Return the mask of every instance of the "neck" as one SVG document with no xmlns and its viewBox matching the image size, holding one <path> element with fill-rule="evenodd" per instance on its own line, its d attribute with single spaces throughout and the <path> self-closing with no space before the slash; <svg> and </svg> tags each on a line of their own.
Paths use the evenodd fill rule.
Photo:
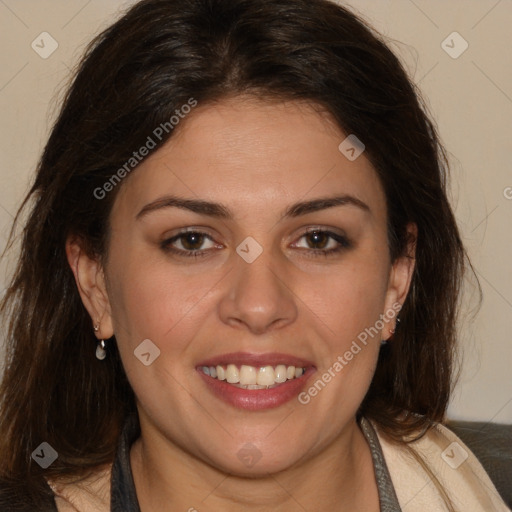
<svg viewBox="0 0 512 512">
<path fill-rule="evenodd" d="M 310 457 L 306 453 L 300 463 L 283 471 L 255 478 L 248 478 L 227 474 L 198 458 L 161 436 L 155 435 L 148 424 L 141 422 L 141 437 L 131 446 L 131 465 L 141 511 L 163 512 L 170 510 L 197 511 L 204 512 L 222 510 L 226 512 L 237 512 L 241 509 L 251 512 L 291 512 L 309 510 L 330 509 L 342 512 L 356 510 L 379 511 L 378 495 L 370 449 L 359 427 L 355 421 L 347 427 L 332 442 Z"/>
</svg>

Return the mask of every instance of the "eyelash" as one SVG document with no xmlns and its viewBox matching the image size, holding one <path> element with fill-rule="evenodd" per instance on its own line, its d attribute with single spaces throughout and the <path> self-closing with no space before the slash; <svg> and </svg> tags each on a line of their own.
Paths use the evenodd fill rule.
<svg viewBox="0 0 512 512">
<path fill-rule="evenodd" d="M 311 256 L 315 257 L 324 256 L 324 257 L 333 256 L 343 251 L 352 247 L 351 243 L 346 237 L 327 230 L 312 228 L 314 229 L 309 229 L 300 236 L 299 240 L 304 237 L 313 233 L 326 235 L 330 238 L 334 240 L 339 244 L 336 248 L 327 250 L 323 249 L 302 249 Z M 202 250 L 200 249 L 188 251 L 172 247 L 171 244 L 188 234 L 202 235 L 213 242 L 213 239 L 206 233 L 200 231 L 188 230 L 184 230 L 172 237 L 161 242 L 160 246 L 164 251 L 188 258 L 195 258 L 208 256 L 209 250 Z"/>
</svg>

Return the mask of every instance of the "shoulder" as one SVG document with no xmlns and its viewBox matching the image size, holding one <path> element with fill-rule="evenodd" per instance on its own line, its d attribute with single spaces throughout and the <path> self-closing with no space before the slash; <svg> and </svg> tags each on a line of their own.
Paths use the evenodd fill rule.
<svg viewBox="0 0 512 512">
<path fill-rule="evenodd" d="M 444 491 L 460 510 L 509 512 L 509 510 L 497 490 L 478 458 L 458 435 L 447 427 L 436 423 L 418 440 L 408 443 L 398 444 L 388 441 L 379 431 L 378 426 L 375 426 L 386 462 L 401 506 L 407 505 L 407 511 L 446 510 L 442 495 Z"/>
<path fill-rule="evenodd" d="M 64 512 L 69 510 L 84 511 L 94 510 L 96 512 L 110 512 L 110 482 L 112 465 L 108 464 L 97 469 L 86 477 L 79 480 L 69 481 L 61 480 L 48 482 L 55 495 L 55 501 L 57 505 L 56 510 Z"/>
</svg>

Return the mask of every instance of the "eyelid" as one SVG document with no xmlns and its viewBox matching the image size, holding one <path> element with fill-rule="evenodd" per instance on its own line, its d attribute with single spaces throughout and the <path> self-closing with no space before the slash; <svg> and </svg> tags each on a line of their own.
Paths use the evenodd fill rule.
<svg viewBox="0 0 512 512">
<path fill-rule="evenodd" d="M 304 236 L 313 233 L 317 232 L 324 233 L 328 235 L 332 235 L 348 240 L 348 236 L 344 230 L 337 228 L 327 226 L 317 225 L 309 226 L 305 228 L 301 228 L 299 231 L 299 235 L 293 235 L 294 240 L 298 240 Z"/>
<path fill-rule="evenodd" d="M 308 226 L 302 234 L 302 235 L 311 233 L 312 232 L 316 232 L 318 231 L 323 232 L 327 232 L 336 234 L 340 236 L 346 236 L 344 231 L 338 228 L 336 228 L 325 226 L 319 225 L 316 225 L 312 226 Z"/>
<path fill-rule="evenodd" d="M 190 233 L 195 233 L 203 235 L 213 241 L 217 235 L 213 234 L 209 228 L 201 226 L 188 226 L 183 228 L 178 228 L 178 231 L 174 230 L 169 233 L 171 234 L 166 234 L 162 236 L 162 242 L 167 242 L 170 240 L 176 239 L 183 235 Z"/>
</svg>

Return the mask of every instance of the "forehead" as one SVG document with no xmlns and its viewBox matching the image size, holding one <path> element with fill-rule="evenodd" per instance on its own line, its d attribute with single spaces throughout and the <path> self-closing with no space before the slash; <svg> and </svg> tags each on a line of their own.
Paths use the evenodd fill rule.
<svg viewBox="0 0 512 512">
<path fill-rule="evenodd" d="M 349 194 L 370 205 L 374 214 L 385 215 L 385 200 L 382 188 L 375 171 L 364 153 L 352 161 L 341 153 L 339 146 L 347 137 L 327 114 L 307 103 L 266 101 L 249 98 L 234 98 L 216 103 L 199 106 L 182 121 L 171 139 L 154 153 L 147 157 L 125 181 L 116 200 L 115 210 L 121 208 L 128 214 L 138 211 L 147 203 L 167 194 L 189 198 L 206 199 L 230 205 L 230 210 L 241 213 L 281 211 L 289 204 L 301 199 L 330 195 Z"/>
</svg>

